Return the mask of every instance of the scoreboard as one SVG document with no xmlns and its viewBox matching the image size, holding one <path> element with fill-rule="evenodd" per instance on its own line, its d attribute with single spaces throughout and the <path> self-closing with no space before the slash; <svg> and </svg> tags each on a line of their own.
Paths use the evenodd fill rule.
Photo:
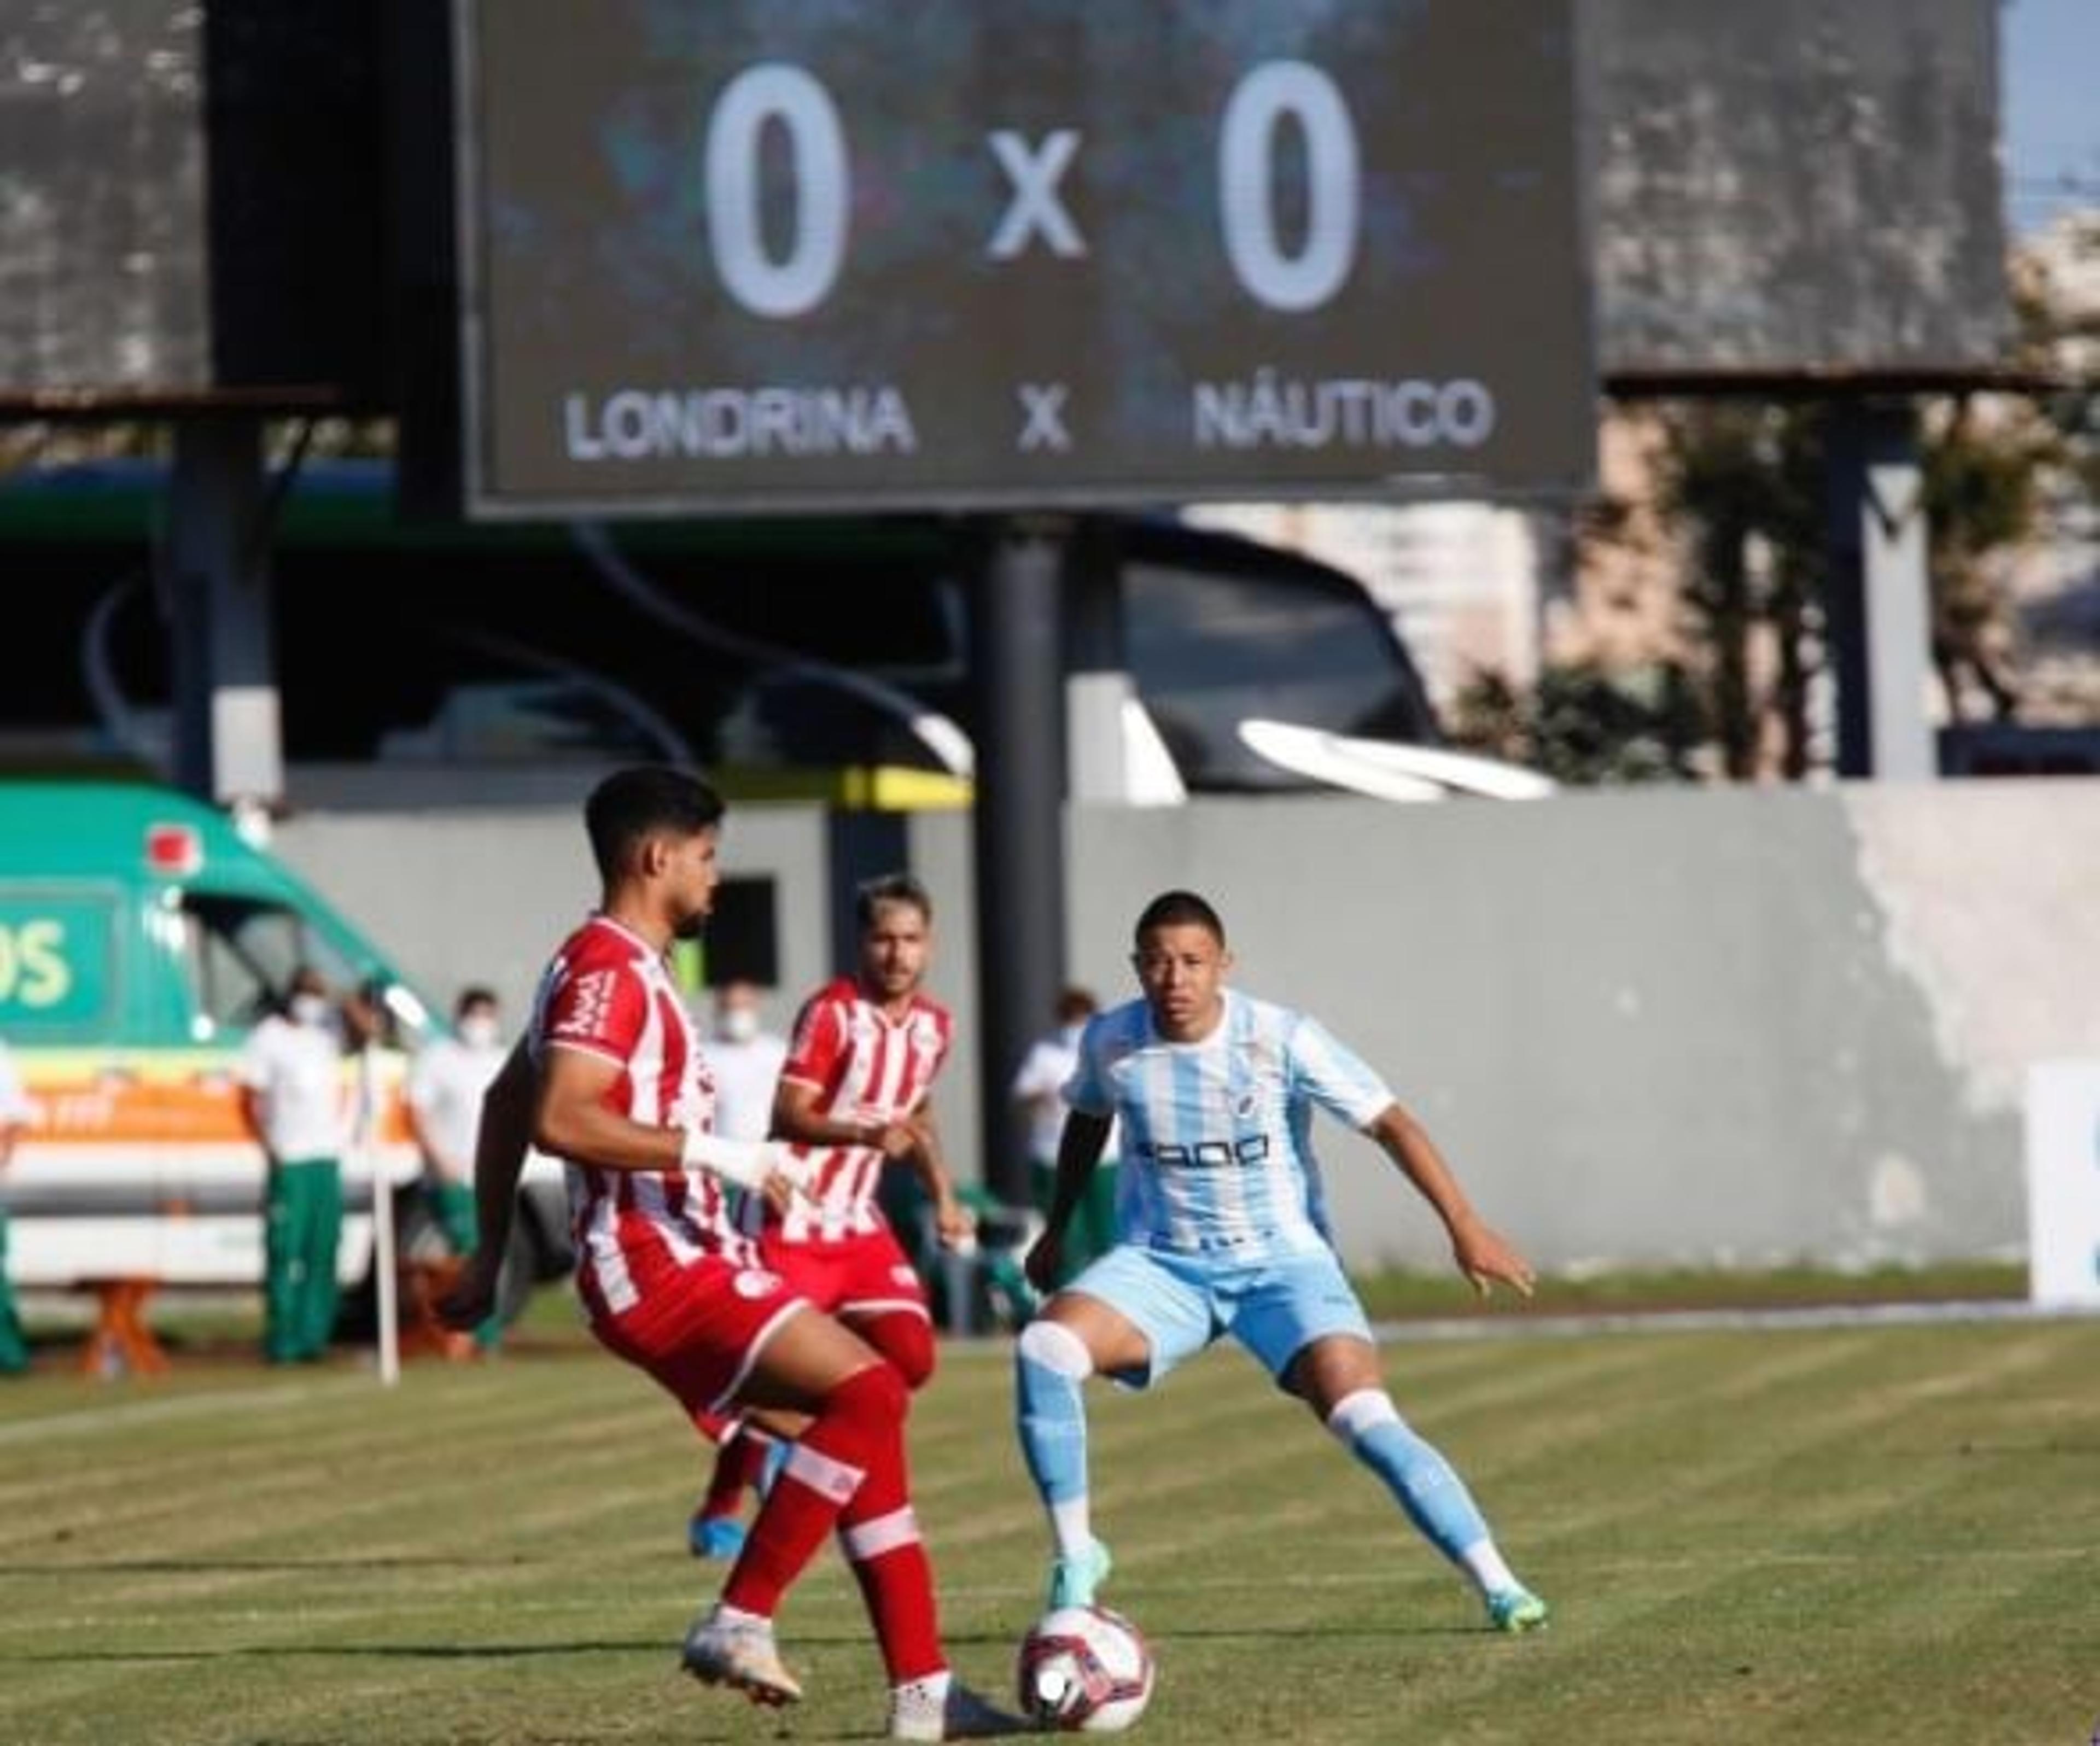
<svg viewBox="0 0 2100 1746">
<path fill-rule="evenodd" d="M 1552 492 L 1580 487 L 1591 471 L 1595 423 L 1570 0 L 454 0 L 465 505 L 481 518 L 1104 504 L 1222 497 Z"/>
</svg>

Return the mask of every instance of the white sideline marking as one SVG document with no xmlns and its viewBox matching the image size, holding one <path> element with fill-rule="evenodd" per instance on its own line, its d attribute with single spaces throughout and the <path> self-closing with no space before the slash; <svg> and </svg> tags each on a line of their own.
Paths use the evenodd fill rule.
<svg viewBox="0 0 2100 1746">
<path fill-rule="evenodd" d="M 28 1444 L 53 1438 L 131 1425 L 238 1411 L 271 1410 L 298 1404 L 336 1390 L 335 1384 L 303 1382 L 260 1390 L 220 1391 L 172 1399 L 118 1403 L 92 1409 L 58 1413 L 0 1426 L 0 1446 Z M 341 1385 L 369 1387 L 368 1378 L 346 1376 Z"/>
<path fill-rule="evenodd" d="M 2026 1300 L 1988 1299 L 1957 1302 L 1899 1303 L 1734 1309 L 1585 1312 L 1533 1316 L 1516 1309 L 1500 1316 L 1379 1322 L 1373 1332 L 1382 1344 L 1415 1338 L 1459 1340 L 1577 1336 L 1597 1334 L 1829 1328 L 2100 1319 L 2100 1309 L 2038 1307 Z"/>
<path fill-rule="evenodd" d="M 2025 1299 L 1980 1299 L 1951 1302 L 1895 1302 L 1842 1305 L 1641 1311 L 1599 1311 L 1542 1314 L 1511 1305 L 1476 1316 L 1385 1320 L 1372 1323 L 1373 1336 L 1382 1345 L 1413 1339 L 1456 1341 L 1564 1338 L 1592 1334 L 1714 1330 L 1741 1331 L 1780 1329 L 2027 1321 L 2100 1321 L 2100 1308 L 2076 1306 L 2039 1307 Z M 993 1334 L 943 1338 L 943 1351 L 971 1355 L 1011 1353 L 1012 1336 Z"/>
</svg>

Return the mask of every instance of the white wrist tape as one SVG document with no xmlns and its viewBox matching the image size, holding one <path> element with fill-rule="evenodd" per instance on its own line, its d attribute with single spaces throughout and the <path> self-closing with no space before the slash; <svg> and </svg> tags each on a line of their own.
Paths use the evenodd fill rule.
<svg viewBox="0 0 2100 1746">
<path fill-rule="evenodd" d="M 683 1138 L 681 1161 L 686 1168 L 704 1171 L 742 1188 L 757 1188 L 775 1168 L 774 1149 L 766 1143 L 739 1140 L 695 1130 L 686 1130 Z"/>
<path fill-rule="evenodd" d="M 816 1160 L 810 1157 L 798 1154 L 790 1144 L 770 1140 L 765 1146 L 774 1155 L 773 1167 L 797 1193 L 805 1193 L 814 1181 L 817 1171 Z"/>
</svg>

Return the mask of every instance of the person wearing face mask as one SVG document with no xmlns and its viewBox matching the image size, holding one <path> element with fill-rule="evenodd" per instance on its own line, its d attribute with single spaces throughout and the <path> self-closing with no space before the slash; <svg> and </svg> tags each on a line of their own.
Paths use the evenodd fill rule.
<svg viewBox="0 0 2100 1746">
<path fill-rule="evenodd" d="M 343 1210 L 342 1160 L 349 1136 L 343 1043 L 327 984 L 315 970 L 302 965 L 290 978 L 282 1012 L 267 1016 L 251 1034 L 236 1065 L 242 1114 L 267 1157 L 263 1356 L 271 1364 L 317 1360 L 330 1343 L 339 1301 L 337 1263 Z"/>
<path fill-rule="evenodd" d="M 1028 1120 L 1031 1199 L 1038 1213 L 1047 1215 L 1053 1197 L 1060 1140 L 1068 1109 L 1062 1092 L 1079 1063 L 1079 1043 L 1086 1023 L 1099 1008 L 1095 995 L 1087 988 L 1070 985 L 1061 993 L 1056 1009 L 1057 1028 L 1030 1046 L 1009 1091 Z M 1117 1171 L 1113 1126 L 1102 1157 L 1065 1232 L 1057 1284 L 1061 1287 L 1114 1245 Z"/>
<path fill-rule="evenodd" d="M 748 980 L 732 979 L 724 981 L 714 993 L 712 1038 L 705 1052 L 716 1085 L 716 1131 L 739 1140 L 761 1140 L 768 1138 L 777 1083 L 786 1053 L 786 1039 L 764 1029 L 758 987 Z"/>
<path fill-rule="evenodd" d="M 465 1259 L 476 1253 L 478 1221 L 474 1187 L 474 1158 L 483 1097 L 506 1057 L 497 999 L 492 990 L 475 985 L 462 989 L 454 1005 L 454 1035 L 436 1037 L 419 1052 L 409 1074 L 406 1093 L 409 1119 L 424 1161 L 424 1191 L 427 1204 L 453 1254 Z M 501 1316 L 492 1313 L 473 1330 L 473 1344 L 484 1352 L 494 1348 L 501 1335 Z"/>
</svg>

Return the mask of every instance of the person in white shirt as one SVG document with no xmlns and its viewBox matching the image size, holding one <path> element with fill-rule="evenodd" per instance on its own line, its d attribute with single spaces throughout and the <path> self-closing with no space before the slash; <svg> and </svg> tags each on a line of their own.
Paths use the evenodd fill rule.
<svg viewBox="0 0 2100 1746">
<path fill-rule="evenodd" d="M 343 1212 L 342 1161 L 348 1138 L 349 1096 L 338 1015 L 325 981 L 317 972 L 302 965 L 291 977 L 283 1012 L 267 1017 L 249 1036 L 236 1067 L 243 1114 L 267 1157 L 264 1357 L 271 1364 L 314 1360 L 325 1355 L 339 1305 L 337 1263 Z"/>
<path fill-rule="evenodd" d="M 4 1171 L 11 1160 L 15 1144 L 34 1114 L 5 1043 L 0 1043 L 0 1171 Z M 4 1207 L 0 1207 L 0 1375 L 22 1373 L 30 1367 L 29 1349 L 6 1272 L 7 1219 Z"/>
<path fill-rule="evenodd" d="M 1011 1096 L 1028 1117 L 1031 1200 L 1038 1214 L 1048 1215 L 1054 1193 L 1059 1144 L 1068 1110 L 1063 1091 L 1079 1065 L 1080 1034 L 1099 1007 L 1093 993 L 1083 987 L 1069 986 L 1061 993 L 1056 1011 L 1058 1029 L 1033 1043 L 1012 1083 Z M 1102 1157 L 1065 1232 L 1057 1285 L 1062 1285 L 1114 1245 L 1117 1173 L 1115 1136 L 1113 1126 Z"/>
<path fill-rule="evenodd" d="M 406 1085 L 409 1120 L 423 1157 L 426 1199 L 453 1254 L 463 1259 L 474 1255 L 479 1239 L 473 1175 L 483 1097 L 507 1056 L 496 994 L 486 986 L 463 988 L 454 1005 L 454 1035 L 436 1037 L 417 1053 Z M 493 1314 L 474 1329 L 474 1343 L 484 1351 L 493 1348 L 501 1335 L 501 1317 Z"/>
<path fill-rule="evenodd" d="M 764 1029 L 759 988 L 748 980 L 730 979 L 715 990 L 711 1039 L 703 1052 L 716 1084 L 716 1131 L 736 1140 L 758 1141 L 768 1138 L 776 1087 L 787 1050 L 786 1039 Z"/>
</svg>

